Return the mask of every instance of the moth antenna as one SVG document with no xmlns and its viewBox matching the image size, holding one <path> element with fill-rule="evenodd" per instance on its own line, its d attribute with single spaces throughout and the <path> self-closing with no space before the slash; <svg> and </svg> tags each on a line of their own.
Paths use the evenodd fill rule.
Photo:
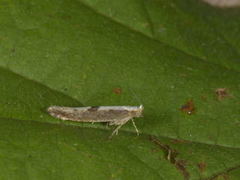
<svg viewBox="0 0 240 180">
<path fill-rule="evenodd" d="M 134 89 L 129 88 L 129 89 L 133 95 L 140 105 L 142 108 L 142 104 L 140 99 L 133 90 Z"/>
</svg>

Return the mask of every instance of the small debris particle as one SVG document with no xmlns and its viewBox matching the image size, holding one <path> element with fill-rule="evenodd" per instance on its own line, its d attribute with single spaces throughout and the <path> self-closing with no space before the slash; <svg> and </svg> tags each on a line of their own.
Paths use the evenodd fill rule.
<svg viewBox="0 0 240 180">
<path fill-rule="evenodd" d="M 198 167 L 201 173 L 202 173 L 206 170 L 206 166 L 207 166 L 205 162 L 201 162 L 197 164 Z"/>
<path fill-rule="evenodd" d="M 113 94 L 114 93 L 118 95 L 122 93 L 122 89 L 120 88 L 114 88 L 113 90 Z"/>
<path fill-rule="evenodd" d="M 195 111 L 195 107 L 192 99 L 188 101 L 187 100 L 186 104 L 183 105 L 180 109 L 181 111 L 186 113 L 190 115 L 194 113 Z"/>
<path fill-rule="evenodd" d="M 229 92 L 227 88 L 218 88 L 215 90 L 216 96 L 217 94 L 217 99 L 220 101 L 227 97 L 230 97 Z"/>
</svg>

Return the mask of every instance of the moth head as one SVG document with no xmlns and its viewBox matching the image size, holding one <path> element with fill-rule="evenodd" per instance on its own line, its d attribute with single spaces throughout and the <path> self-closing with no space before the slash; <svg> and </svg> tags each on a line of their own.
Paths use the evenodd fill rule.
<svg viewBox="0 0 240 180">
<path fill-rule="evenodd" d="M 142 117 L 143 116 L 143 112 L 144 108 L 143 105 L 140 105 L 134 112 L 134 117 Z"/>
</svg>

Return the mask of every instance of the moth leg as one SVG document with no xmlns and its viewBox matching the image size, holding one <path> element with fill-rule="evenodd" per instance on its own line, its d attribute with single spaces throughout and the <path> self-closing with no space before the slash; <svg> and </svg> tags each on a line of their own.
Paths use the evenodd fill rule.
<svg viewBox="0 0 240 180">
<path fill-rule="evenodd" d="M 134 119 L 132 119 L 132 122 L 138 136 L 139 136 L 139 130 L 138 130 L 136 125 L 134 121 Z"/>
<path fill-rule="evenodd" d="M 114 135 L 114 134 L 118 135 L 118 131 L 123 125 L 124 124 L 120 125 L 112 132 L 112 133 L 110 137 L 111 139 Z"/>
<path fill-rule="evenodd" d="M 116 129 L 114 130 L 109 138 L 112 138 L 114 134 L 118 135 L 118 131 L 125 123 L 129 121 L 129 118 L 125 118 L 127 119 L 123 119 L 122 121 L 115 125 L 118 125 Z M 109 125 L 114 125 L 112 124 L 111 124 Z"/>
</svg>

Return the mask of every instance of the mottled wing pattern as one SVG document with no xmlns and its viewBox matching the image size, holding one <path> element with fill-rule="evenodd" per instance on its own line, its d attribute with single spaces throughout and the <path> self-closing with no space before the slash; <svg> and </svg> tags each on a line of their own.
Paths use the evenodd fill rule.
<svg viewBox="0 0 240 180">
<path fill-rule="evenodd" d="M 48 113 L 54 117 L 64 120 L 68 120 L 86 122 L 104 122 L 121 121 L 121 120 L 129 117 L 129 113 L 128 111 L 123 109 L 119 110 L 113 109 L 101 109 L 98 107 L 83 107 L 85 108 L 79 107 L 81 108 L 75 107 L 77 108 L 69 107 L 52 106 L 48 108 Z"/>
</svg>

